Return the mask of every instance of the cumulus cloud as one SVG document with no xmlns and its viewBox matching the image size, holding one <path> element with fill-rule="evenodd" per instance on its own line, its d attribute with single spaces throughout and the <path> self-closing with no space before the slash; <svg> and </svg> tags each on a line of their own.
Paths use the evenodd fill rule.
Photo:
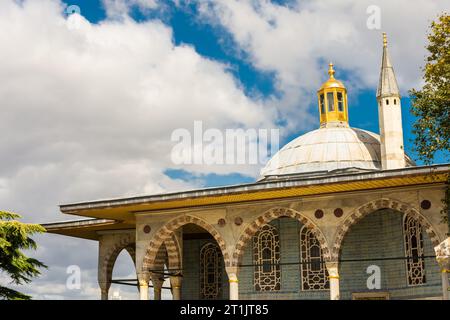
<svg viewBox="0 0 450 320">
<path fill-rule="evenodd" d="M 0 33 L 3 47 L 0 53 L 1 96 L 2 106 L 3 134 L 0 142 L 4 156 L 0 172 L 2 179 L 0 195 L 3 203 L 16 196 L 32 195 L 31 203 L 38 197 L 47 197 L 49 188 L 55 188 L 59 201 L 84 200 L 95 197 L 154 192 L 183 187 L 183 182 L 170 180 L 162 174 L 163 170 L 171 166 L 171 133 L 178 128 L 192 128 L 194 120 L 202 120 L 205 127 L 223 129 L 235 126 L 256 128 L 271 124 L 269 113 L 265 111 L 262 104 L 248 98 L 224 65 L 200 56 L 191 46 L 174 46 L 170 28 L 157 21 L 151 21 L 139 24 L 129 19 L 120 22 L 108 21 L 95 25 L 78 16 L 78 28 L 68 28 L 61 5 L 56 1 L 43 0 L 39 1 L 25 1 L 22 7 L 13 1 L 2 2 L 0 16 L 2 26 Z M 43 190 L 34 194 L 31 190 L 38 185 Z M 197 170 L 212 171 L 216 169 L 204 167 Z M 224 174 L 236 168 L 222 168 Z"/>
<path fill-rule="evenodd" d="M 146 12 L 154 10 L 160 7 L 160 4 L 158 0 L 103 0 L 103 4 L 106 10 L 106 13 L 108 17 L 116 19 L 127 17 L 132 9 L 135 8 L 143 12 Z"/>
<path fill-rule="evenodd" d="M 202 120 L 205 127 L 212 127 L 220 130 L 236 126 L 258 128 L 272 125 L 271 112 L 266 109 L 263 102 L 250 99 L 225 65 L 199 55 L 193 47 L 173 44 L 171 28 L 156 20 L 137 23 L 125 14 L 122 19 L 107 19 L 95 25 L 76 14 L 66 17 L 65 6 L 58 0 L 0 1 L 0 116 L 2 123 L 0 170 L 0 202 L 3 209 L 23 213 L 25 221 L 44 222 L 67 219 L 58 212 L 57 204 L 100 198 L 153 193 L 199 187 L 203 181 L 187 182 L 165 176 L 165 170 L 174 166 L 171 160 L 171 133 L 178 128 L 191 129 L 195 120 Z M 27 289 L 38 297 L 45 298 L 45 294 L 69 297 L 74 295 L 64 290 L 65 268 L 71 264 L 79 264 L 87 274 L 88 285 L 78 297 L 97 297 L 96 270 L 96 243 L 47 235 L 39 238 L 41 248 L 36 255 L 51 267 L 38 282 Z M 198 166 L 194 171 L 202 173 L 214 172 L 227 173 L 238 171 L 254 175 L 257 170 L 248 167 L 218 166 Z M 141 6 L 152 2 L 134 1 Z"/>
<path fill-rule="evenodd" d="M 245 0 L 193 0 L 186 3 L 197 3 L 200 11 L 199 20 L 224 28 L 231 34 L 237 45 L 238 50 L 242 50 L 249 57 L 248 61 L 258 69 L 275 73 L 278 88 L 284 95 L 280 103 L 288 109 L 283 114 L 288 120 L 288 126 L 298 128 L 304 127 L 304 117 L 293 116 L 302 111 L 305 115 L 312 102 L 315 109 L 315 98 L 314 93 L 327 76 L 326 72 L 328 61 L 334 61 L 338 78 L 344 71 L 350 75 L 346 81 L 351 96 L 357 93 L 358 89 L 375 89 L 378 79 L 381 56 L 381 31 L 388 32 L 390 53 L 395 66 L 397 77 L 403 94 L 413 87 L 421 86 L 421 67 L 424 61 L 427 29 L 430 23 L 439 13 L 450 9 L 449 2 L 434 0 L 401 0 L 397 1 L 381 0 L 345 0 L 341 1 L 325 0 L 300 0 L 288 1 L 284 4 L 263 0 L 259 1 Z M 374 11 L 368 7 L 375 6 L 380 10 L 380 29 L 368 29 L 367 23 Z"/>
<path fill-rule="evenodd" d="M 69 218 L 59 214 L 57 204 L 77 201 L 199 187 L 203 182 L 197 179 L 187 182 L 164 175 L 166 169 L 176 167 L 171 160 L 171 133 L 178 128 L 192 129 L 195 120 L 203 120 L 204 128 L 273 128 L 275 120 L 285 120 L 287 130 L 293 131 L 311 128 L 315 120 L 310 114 L 316 98 L 314 92 L 326 76 L 327 62 L 333 60 L 338 74 L 345 69 L 351 97 L 357 89 L 375 88 L 381 56 L 381 31 L 388 32 L 392 57 L 402 92 L 420 85 L 420 67 L 423 62 L 427 26 L 437 13 L 449 7 L 447 2 L 435 0 L 364 1 L 348 0 L 290 1 L 288 5 L 280 5 L 269 1 L 195 0 L 199 5 L 198 19 L 225 29 L 255 68 L 273 73 L 281 99 L 271 97 L 264 101 L 248 97 L 226 65 L 199 55 L 192 46 L 174 45 L 171 28 L 157 20 L 137 23 L 128 16 L 133 6 L 143 10 L 158 10 L 162 3 L 156 0 L 103 0 L 109 18 L 95 25 L 76 14 L 66 17 L 60 0 L 0 1 L 0 116 L 2 120 L 0 171 L 0 208 L 24 213 L 26 221 L 45 222 Z M 52 235 L 38 237 L 40 248 L 36 256 L 51 267 L 27 291 L 39 298 L 98 298 L 99 292 L 96 282 L 97 264 L 96 243 Z M 225 174 L 235 172 L 256 176 L 259 168 L 254 166 L 219 166 L 189 166 L 188 172 Z M 81 291 L 67 291 L 65 287 L 67 265 L 80 264 L 85 281 Z M 374 4 L 381 8 L 381 30 L 370 30 L 366 27 L 367 7 Z M 116 268 L 128 265 L 121 274 L 131 276 L 128 261 L 118 261 Z M 125 297 L 135 297 L 135 292 L 124 290 L 119 293 Z M 181 7 L 184 1 L 174 1 Z"/>
</svg>

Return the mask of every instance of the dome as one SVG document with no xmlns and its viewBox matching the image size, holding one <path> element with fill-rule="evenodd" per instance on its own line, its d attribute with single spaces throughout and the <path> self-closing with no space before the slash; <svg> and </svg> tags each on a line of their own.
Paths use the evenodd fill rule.
<svg viewBox="0 0 450 320">
<path fill-rule="evenodd" d="M 307 133 L 293 140 L 276 153 L 261 171 L 261 176 L 292 174 L 335 170 L 353 168 L 365 170 L 381 170 L 381 155 L 380 138 L 378 134 L 363 130 L 346 126 L 336 126 L 334 127 L 324 127 Z M 415 166 L 414 162 L 407 156 L 405 156 L 406 166 Z"/>
</svg>

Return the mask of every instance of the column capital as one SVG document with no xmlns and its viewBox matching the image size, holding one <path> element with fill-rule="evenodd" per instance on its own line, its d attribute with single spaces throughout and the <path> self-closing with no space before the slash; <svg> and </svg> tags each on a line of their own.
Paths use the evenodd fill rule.
<svg viewBox="0 0 450 320">
<path fill-rule="evenodd" d="M 151 276 L 150 272 L 144 271 L 146 272 L 141 272 L 137 273 L 137 275 L 138 281 L 140 286 L 148 286 L 148 284 L 150 280 L 150 276 Z"/>
<path fill-rule="evenodd" d="M 173 275 L 171 276 L 170 277 L 170 281 L 173 299 L 174 300 L 181 300 L 181 289 L 183 277 L 180 275 Z"/>
<path fill-rule="evenodd" d="M 444 271 L 448 273 L 450 273 L 450 237 L 446 239 L 437 246 L 435 247 L 436 259 L 442 271 Z"/>
<path fill-rule="evenodd" d="M 339 263 L 336 261 L 327 261 L 329 262 L 325 262 L 326 267 L 329 274 L 330 278 L 333 277 L 339 277 Z"/>
<path fill-rule="evenodd" d="M 171 275 L 170 277 L 170 281 L 172 288 L 180 288 L 181 286 L 183 277 L 180 275 Z"/>
<path fill-rule="evenodd" d="M 237 280 L 238 271 L 239 273 L 239 268 L 236 266 L 229 266 L 225 268 L 227 274 L 230 279 L 232 278 L 236 278 Z"/>
<path fill-rule="evenodd" d="M 153 285 L 153 289 L 156 291 L 158 290 L 160 291 L 162 286 L 164 282 L 164 278 L 162 278 L 160 274 L 152 273 L 151 277 Z"/>
</svg>

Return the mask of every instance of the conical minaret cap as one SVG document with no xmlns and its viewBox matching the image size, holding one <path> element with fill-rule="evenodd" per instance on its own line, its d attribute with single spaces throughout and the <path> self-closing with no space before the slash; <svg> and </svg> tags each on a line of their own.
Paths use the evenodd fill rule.
<svg viewBox="0 0 450 320">
<path fill-rule="evenodd" d="M 390 59 L 387 46 L 387 40 L 386 33 L 383 33 L 383 51 L 381 68 L 379 82 L 377 90 L 377 98 L 389 96 L 401 96 L 399 91 L 397 82 L 393 68 Z"/>
</svg>

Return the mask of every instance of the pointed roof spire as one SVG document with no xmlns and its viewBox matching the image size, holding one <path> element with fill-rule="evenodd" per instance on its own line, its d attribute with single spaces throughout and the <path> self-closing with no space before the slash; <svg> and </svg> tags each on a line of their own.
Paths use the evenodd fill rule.
<svg viewBox="0 0 450 320">
<path fill-rule="evenodd" d="M 383 51 L 381 69 L 378 87 L 377 90 L 377 98 L 387 96 L 391 96 L 395 95 L 400 96 L 400 94 L 394 71 L 392 66 L 388 52 L 387 43 L 387 38 L 386 33 L 383 33 Z"/>
</svg>

